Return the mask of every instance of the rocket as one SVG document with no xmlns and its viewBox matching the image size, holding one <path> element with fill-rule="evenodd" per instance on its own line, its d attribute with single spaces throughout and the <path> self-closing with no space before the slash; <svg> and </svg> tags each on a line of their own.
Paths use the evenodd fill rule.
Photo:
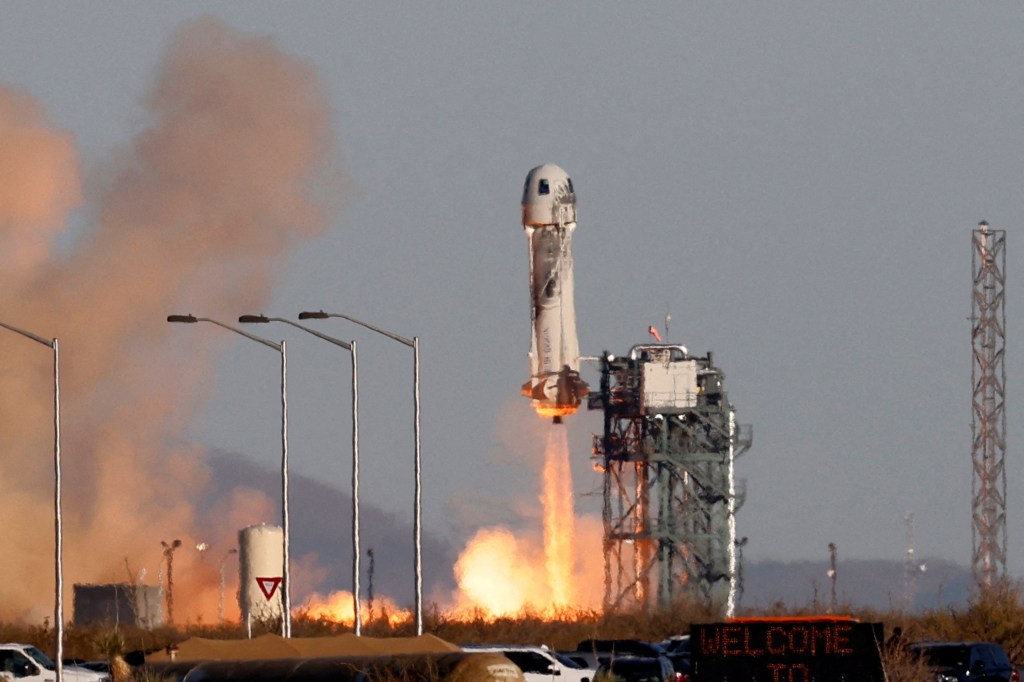
<svg viewBox="0 0 1024 682">
<path fill-rule="evenodd" d="M 522 223 L 528 239 L 532 334 L 530 357 L 530 379 L 522 387 L 522 391 L 539 415 L 553 418 L 554 423 L 560 423 L 563 416 L 574 413 L 590 389 L 579 376 L 579 348 L 575 325 L 573 264 L 571 248 L 572 235 L 576 226 L 576 199 L 571 179 L 562 168 L 550 163 L 533 168 L 527 175 L 522 198 Z"/>
</svg>

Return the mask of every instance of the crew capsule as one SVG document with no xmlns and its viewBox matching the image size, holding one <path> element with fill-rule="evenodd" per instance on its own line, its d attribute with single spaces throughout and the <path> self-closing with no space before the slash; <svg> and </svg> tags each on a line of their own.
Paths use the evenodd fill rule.
<svg viewBox="0 0 1024 682">
<path fill-rule="evenodd" d="M 528 174 L 525 182 L 522 201 L 522 225 L 529 226 L 563 225 L 576 222 L 576 199 L 571 179 L 565 171 L 555 164 L 547 163 L 532 169 Z"/>
</svg>

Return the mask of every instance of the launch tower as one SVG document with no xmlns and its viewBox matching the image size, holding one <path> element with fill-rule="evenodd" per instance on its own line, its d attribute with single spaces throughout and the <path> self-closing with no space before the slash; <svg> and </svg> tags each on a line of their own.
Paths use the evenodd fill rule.
<svg viewBox="0 0 1024 682">
<path fill-rule="evenodd" d="M 971 323 L 972 327 L 972 460 L 973 464 L 972 525 L 973 551 L 972 566 L 975 580 L 982 589 L 990 587 L 1006 572 L 1006 478 L 1004 464 L 1006 445 L 1005 383 L 1006 375 L 1004 362 L 1006 321 L 1004 300 L 1005 230 L 991 230 L 983 220 L 972 233 L 972 268 L 973 278 Z"/>
<path fill-rule="evenodd" d="M 710 351 L 706 357 L 691 357 L 684 346 L 660 343 L 634 346 L 627 357 L 616 357 L 606 352 L 600 360 L 600 391 L 588 395 L 588 409 L 604 411 L 604 433 L 594 436 L 594 464 L 603 471 L 603 508 L 606 610 L 667 608 L 685 598 L 700 599 L 732 616 L 741 589 L 738 553 L 744 540 L 736 536 L 735 515 L 745 496 L 735 477 L 735 459 L 751 447 L 752 427 L 736 425 L 735 412 L 724 389 L 724 373 L 714 366 Z"/>
</svg>

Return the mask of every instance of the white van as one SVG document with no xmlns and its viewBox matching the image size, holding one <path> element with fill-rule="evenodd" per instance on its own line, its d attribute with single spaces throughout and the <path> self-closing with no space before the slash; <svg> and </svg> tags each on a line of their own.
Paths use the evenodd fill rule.
<svg viewBox="0 0 1024 682">
<path fill-rule="evenodd" d="M 465 645 L 461 647 L 465 651 L 481 651 L 501 653 L 523 671 L 526 682 L 592 682 L 595 670 L 582 667 L 571 659 L 544 646 L 492 645 Z"/>
<path fill-rule="evenodd" d="M 30 645 L 14 643 L 0 644 L 0 676 L 19 682 L 56 682 L 56 667 L 54 662 L 38 648 Z M 110 682 L 110 675 L 71 665 L 64 665 L 62 671 L 62 678 L 67 682 Z"/>
</svg>

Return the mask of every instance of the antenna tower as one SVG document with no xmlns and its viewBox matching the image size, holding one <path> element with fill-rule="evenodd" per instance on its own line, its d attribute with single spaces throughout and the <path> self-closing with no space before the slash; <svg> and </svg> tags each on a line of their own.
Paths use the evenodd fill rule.
<svg viewBox="0 0 1024 682">
<path fill-rule="evenodd" d="M 972 327 L 972 455 L 973 471 L 972 502 L 973 576 L 983 590 L 991 587 L 1006 573 L 1006 478 L 1004 464 L 1006 444 L 1005 381 L 1005 308 L 1004 304 L 1005 230 L 991 230 L 984 220 L 972 233 L 972 270 L 973 278 L 971 323 Z"/>
</svg>

